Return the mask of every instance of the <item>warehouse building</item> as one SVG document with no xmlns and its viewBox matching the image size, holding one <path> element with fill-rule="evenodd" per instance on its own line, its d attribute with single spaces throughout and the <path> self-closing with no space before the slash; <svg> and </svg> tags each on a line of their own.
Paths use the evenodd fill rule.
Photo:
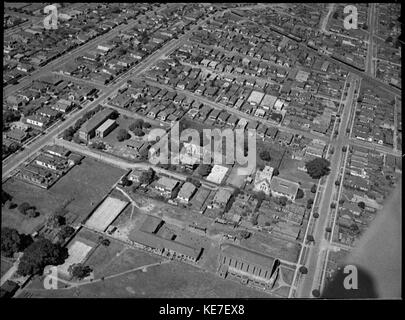
<svg viewBox="0 0 405 320">
<path fill-rule="evenodd" d="M 147 214 L 146 217 L 140 228 L 132 230 L 129 236 L 130 240 L 142 245 L 153 252 L 161 255 L 174 257 L 183 260 L 194 262 L 198 261 L 202 254 L 203 248 L 196 246 L 183 238 L 181 234 L 176 234 L 170 231 L 172 230 L 166 227 L 164 220 Z M 182 239 L 181 241 L 177 239 Z"/>
<path fill-rule="evenodd" d="M 293 201 L 295 200 L 299 187 L 299 183 L 293 182 L 276 176 L 271 179 L 270 186 L 271 192 L 273 196 L 280 196 L 278 197 L 284 196 Z"/>
<path fill-rule="evenodd" d="M 98 127 L 108 119 L 109 119 L 114 110 L 110 109 L 105 109 L 97 113 L 90 119 L 83 124 L 79 131 L 79 137 L 84 140 L 87 141 L 95 136 L 95 132 Z"/>
<path fill-rule="evenodd" d="M 219 257 L 219 275 L 224 278 L 225 278 L 229 275 L 239 279 L 246 284 L 250 282 L 253 284 L 268 287 L 272 287 L 276 279 L 278 273 L 280 262 L 279 260 L 261 253 L 242 247 L 232 244 L 222 244 Z"/>
<path fill-rule="evenodd" d="M 115 120 L 111 119 L 107 119 L 101 126 L 96 129 L 96 136 L 102 138 L 106 137 L 109 133 L 115 129 L 118 125 Z"/>
</svg>

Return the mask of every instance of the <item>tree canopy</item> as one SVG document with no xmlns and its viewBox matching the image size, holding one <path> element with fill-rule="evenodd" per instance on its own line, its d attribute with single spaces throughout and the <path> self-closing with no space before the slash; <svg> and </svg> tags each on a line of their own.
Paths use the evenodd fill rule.
<svg viewBox="0 0 405 320">
<path fill-rule="evenodd" d="M 266 150 L 262 150 L 259 155 L 261 160 L 266 161 L 267 161 L 267 162 L 271 160 L 271 158 L 270 153 Z"/>
<path fill-rule="evenodd" d="M 62 245 L 52 243 L 49 239 L 41 238 L 34 242 L 25 249 L 20 261 L 18 268 L 18 273 L 24 276 L 31 275 L 39 274 L 43 273 L 44 267 L 48 265 L 59 265 L 63 263 L 68 256 L 68 252 L 67 248 L 60 246 Z"/>
<path fill-rule="evenodd" d="M 127 130 L 123 129 L 120 129 L 118 132 L 117 136 L 117 140 L 121 142 L 130 138 L 130 136 Z"/>
<path fill-rule="evenodd" d="M 328 174 L 329 174 L 330 170 L 329 165 L 330 167 L 330 162 L 327 160 L 323 158 L 316 158 L 306 163 L 305 166 L 309 175 L 314 179 L 318 179 Z"/>
<path fill-rule="evenodd" d="M 155 172 L 151 167 L 149 170 L 142 172 L 141 176 L 139 178 L 139 182 L 142 184 L 149 184 L 154 180 L 155 176 Z"/>
<path fill-rule="evenodd" d="M 200 164 L 198 170 L 198 174 L 199 174 L 204 177 L 207 176 L 208 176 L 212 169 L 212 165 L 208 164 Z"/>
<path fill-rule="evenodd" d="M 88 276 L 89 276 L 92 271 L 92 269 L 88 266 L 86 266 L 82 264 L 72 264 L 68 269 L 69 272 L 73 278 L 81 280 L 82 279 Z"/>
<path fill-rule="evenodd" d="M 7 227 L 1 228 L 1 253 L 6 257 L 13 257 L 14 253 L 19 252 L 23 250 L 32 243 L 32 239 L 30 235 L 20 234 L 17 230 Z"/>
</svg>

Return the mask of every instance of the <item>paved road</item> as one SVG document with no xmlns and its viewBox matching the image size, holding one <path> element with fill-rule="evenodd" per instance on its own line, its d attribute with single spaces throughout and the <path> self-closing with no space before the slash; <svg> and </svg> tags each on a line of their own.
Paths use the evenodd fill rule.
<svg viewBox="0 0 405 320">
<path fill-rule="evenodd" d="M 368 14 L 368 26 L 369 34 L 368 47 L 366 59 L 366 68 L 365 72 L 369 74 L 370 76 L 374 76 L 375 75 L 374 64 L 374 31 L 376 27 L 375 23 L 376 21 L 376 7 L 375 3 L 370 3 Z"/>
<path fill-rule="evenodd" d="M 313 234 L 315 240 L 314 244 L 310 249 L 306 264 L 308 269 L 308 274 L 303 278 L 304 280 L 298 291 L 298 297 L 311 297 L 311 291 L 318 288 L 313 286 L 314 282 L 317 278 L 318 274 L 321 270 L 317 269 L 318 262 L 322 241 L 327 226 L 329 213 L 334 187 L 334 183 L 337 179 L 339 171 L 341 159 L 343 154 L 342 150 L 345 140 L 345 135 L 346 129 L 349 125 L 349 120 L 350 110 L 353 101 L 355 88 L 355 80 L 352 76 L 350 83 L 350 85 L 344 106 L 343 113 L 341 119 L 341 126 L 344 126 L 340 130 L 334 146 L 335 151 L 330 160 L 331 163 L 330 172 L 326 179 L 325 186 L 319 207 L 319 217 L 314 229 Z"/>
<path fill-rule="evenodd" d="M 136 24 L 136 20 L 134 20 L 127 25 L 125 24 L 116 27 L 110 31 L 105 34 L 95 38 L 73 50 L 66 53 L 62 56 L 52 61 L 43 67 L 35 71 L 31 74 L 23 78 L 18 84 L 14 85 L 10 85 L 6 86 L 3 90 L 3 95 L 6 96 L 10 95 L 19 90 L 31 84 L 31 82 L 43 76 L 47 73 L 52 71 L 55 66 L 60 66 L 77 57 L 81 56 L 88 50 L 92 48 L 101 42 L 106 41 L 116 36 L 120 31 L 128 29 L 132 27 Z"/>
<path fill-rule="evenodd" d="M 343 69 L 355 74 L 359 76 L 368 82 L 378 87 L 381 87 L 387 91 L 395 95 L 401 95 L 401 90 L 398 89 L 372 76 L 368 75 L 368 74 L 353 67 L 337 60 L 325 54 L 320 53 L 317 49 L 314 49 L 310 47 L 303 42 L 299 42 L 291 39 L 291 41 L 295 41 L 298 45 L 306 50 L 309 50 L 316 53 L 324 59 L 337 64 L 341 66 Z M 284 36 L 285 35 L 275 30 L 268 27 L 264 27 L 274 32 Z M 250 20 L 254 23 L 254 21 Z"/>
<path fill-rule="evenodd" d="M 3 164 L 3 169 L 2 178 L 3 180 L 24 161 L 37 152 L 44 146 L 54 139 L 62 132 L 70 126 L 82 116 L 86 112 L 94 108 L 119 89 L 130 78 L 135 77 L 156 63 L 162 56 L 166 56 L 179 47 L 186 41 L 188 34 L 198 28 L 199 25 L 210 19 L 210 17 L 200 21 L 186 33 L 178 39 L 173 39 L 160 49 L 149 56 L 136 66 L 128 71 L 118 82 L 104 90 L 100 96 L 94 101 L 53 129 L 30 145 L 26 147 L 26 149 L 13 156 L 12 160 L 6 164 Z M 216 15 L 221 13 L 217 12 Z"/>
<path fill-rule="evenodd" d="M 180 180 L 185 181 L 189 175 L 184 174 L 167 170 L 164 169 L 147 162 L 134 162 L 120 158 L 108 153 L 93 150 L 83 145 L 81 145 L 61 139 L 56 139 L 55 142 L 57 144 L 65 147 L 71 150 L 99 160 L 124 169 L 139 169 L 146 170 L 151 168 L 158 173 L 173 177 L 174 178 Z M 218 186 L 217 184 L 200 179 L 201 183 L 210 188 L 216 189 Z"/>
<path fill-rule="evenodd" d="M 275 125 L 274 123 L 264 119 L 253 116 L 232 108 L 223 105 L 212 101 L 205 97 L 200 95 L 198 95 L 189 91 L 176 88 L 163 84 L 153 81 L 145 80 L 145 82 L 153 86 L 166 89 L 169 91 L 175 91 L 181 93 L 190 98 L 201 102 L 213 108 L 221 110 L 225 110 L 229 112 L 238 116 L 238 117 L 256 121 L 270 127 L 275 127 L 279 130 L 285 132 L 302 135 L 312 139 L 318 139 L 326 141 L 328 143 L 330 139 L 328 137 L 315 135 L 309 132 L 286 127 L 280 125 Z"/>
<path fill-rule="evenodd" d="M 334 3 L 330 3 L 328 6 L 328 11 L 326 15 L 323 19 L 321 23 L 321 24 L 320 28 L 321 32 L 327 33 L 327 32 L 326 28 L 329 20 L 329 18 L 333 11 L 334 11 L 335 5 Z"/>
<path fill-rule="evenodd" d="M 95 38 L 71 51 L 68 52 L 39 69 L 28 76 L 24 77 L 18 84 L 14 85 L 9 85 L 3 89 L 3 95 L 7 96 L 27 86 L 34 80 L 44 75 L 48 72 L 51 72 L 55 66 L 59 66 L 64 64 L 74 58 L 81 56 L 88 50 L 101 43 L 113 38 L 121 31 L 127 30 L 131 28 L 139 22 L 137 18 L 133 18 L 128 21 L 128 24 L 122 24 L 118 26 L 106 33 Z M 164 6 L 158 10 L 159 12 L 165 9 L 168 6 Z"/>
</svg>

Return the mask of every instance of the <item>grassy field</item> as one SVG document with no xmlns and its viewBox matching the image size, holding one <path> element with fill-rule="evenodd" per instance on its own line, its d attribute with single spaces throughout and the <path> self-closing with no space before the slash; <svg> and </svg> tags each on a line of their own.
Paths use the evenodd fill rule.
<svg viewBox="0 0 405 320">
<path fill-rule="evenodd" d="M 273 236 L 257 233 L 253 235 L 253 236 L 246 240 L 241 240 L 241 246 L 249 248 L 253 250 L 261 252 L 270 256 L 291 262 L 296 262 L 298 258 L 299 252 L 299 245 L 291 241 L 281 239 Z"/>
<path fill-rule="evenodd" d="M 66 209 L 77 216 L 76 222 L 78 222 L 89 214 L 100 201 L 113 185 L 125 171 L 90 158 L 85 158 L 80 165 L 76 166 L 60 179 L 57 183 L 47 190 L 38 187 L 13 178 L 9 179 L 3 186 L 3 189 L 13 197 L 13 202 L 19 204 L 23 202 L 27 202 L 31 205 L 35 206 L 40 213 L 40 217 L 32 218 L 25 217 L 16 209 L 10 209 L 4 206 L 2 214 L 2 225 L 14 228 L 23 233 L 32 233 L 35 228 L 43 223 L 47 217 L 62 205 L 66 205 Z"/>
<path fill-rule="evenodd" d="M 272 296 L 262 291 L 257 291 L 236 282 L 229 280 L 222 279 L 213 274 L 183 263 L 175 262 L 170 263 L 148 268 L 146 272 L 140 270 L 125 274 L 118 277 L 68 290 L 32 290 L 33 297 L 43 297 L 64 298 L 68 297 L 85 298 L 105 297 L 124 298 L 236 298 L 272 298 Z"/>
<path fill-rule="evenodd" d="M 257 140 L 256 150 L 257 148 L 256 164 L 258 167 L 267 165 L 272 167 L 275 168 L 279 168 L 280 165 L 284 155 L 285 148 L 276 143 L 262 142 L 264 141 Z M 261 151 L 264 151 L 262 150 L 267 150 L 270 154 L 271 160 L 269 161 L 263 161 L 259 156 Z"/>
<path fill-rule="evenodd" d="M 109 247 L 99 246 L 85 263 L 93 268 L 95 278 L 97 279 L 115 274 L 146 265 L 158 262 L 162 260 L 160 257 L 137 250 L 129 248 L 118 242 L 112 241 Z"/>
</svg>

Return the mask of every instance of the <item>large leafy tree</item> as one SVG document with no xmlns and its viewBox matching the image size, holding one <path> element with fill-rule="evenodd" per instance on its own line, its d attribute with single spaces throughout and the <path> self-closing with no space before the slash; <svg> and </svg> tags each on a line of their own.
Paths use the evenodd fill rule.
<svg viewBox="0 0 405 320">
<path fill-rule="evenodd" d="M 80 264 L 75 264 L 69 267 L 69 271 L 72 277 L 80 280 L 88 276 L 89 276 L 92 271 L 92 269 L 88 266 L 87 266 Z"/>
<path fill-rule="evenodd" d="M 1 252 L 3 256 L 9 257 L 13 256 L 14 253 L 19 252 L 23 250 L 32 243 L 32 239 L 30 235 L 20 234 L 17 230 L 6 227 L 1 229 Z"/>
<path fill-rule="evenodd" d="M 208 164 L 201 164 L 198 169 L 198 173 L 202 176 L 204 176 L 202 177 L 208 176 L 212 169 L 212 165 Z"/>
<path fill-rule="evenodd" d="M 318 179 L 328 174 L 329 174 L 330 170 L 329 165 L 330 167 L 330 162 L 327 160 L 323 158 L 316 158 L 306 163 L 305 166 L 309 175 L 314 179 Z"/>
<path fill-rule="evenodd" d="M 52 243 L 49 239 L 41 238 L 30 245 L 25 249 L 20 261 L 18 268 L 18 273 L 23 276 L 39 274 L 43 272 L 45 266 L 50 265 L 59 265 L 63 263 L 68 256 L 68 252 L 67 248 L 60 246 L 62 245 Z"/>
<path fill-rule="evenodd" d="M 139 178 L 139 182 L 142 184 L 149 184 L 154 180 L 155 176 L 155 171 L 151 168 L 148 170 L 143 172 Z"/>
</svg>

